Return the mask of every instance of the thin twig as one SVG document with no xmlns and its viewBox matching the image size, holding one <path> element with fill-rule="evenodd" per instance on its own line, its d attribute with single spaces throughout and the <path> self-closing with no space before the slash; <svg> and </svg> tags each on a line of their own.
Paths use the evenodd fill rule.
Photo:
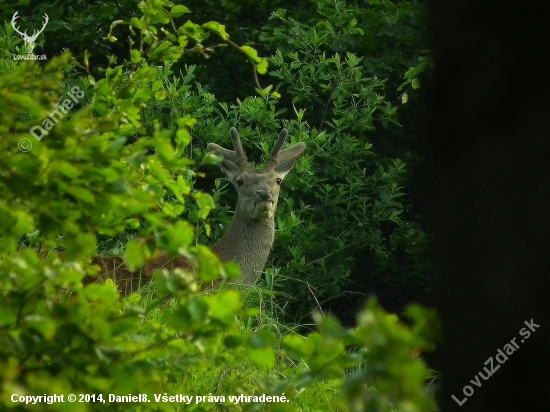
<svg viewBox="0 0 550 412">
<path fill-rule="evenodd" d="M 320 304 L 309 284 L 310 283 L 306 283 L 308 287 L 318 306 L 320 310 L 322 315 L 324 316 L 324 313 Z"/>
<path fill-rule="evenodd" d="M 366 242 L 369 239 L 365 239 L 360 241 L 352 243 L 343 247 L 328 254 L 324 256 L 309 263 L 310 265 L 318 262 L 327 258 L 332 255 L 342 251 L 343 250 L 352 246 Z"/>
<path fill-rule="evenodd" d="M 263 89 L 259 83 L 259 81 L 257 75 L 257 71 L 256 66 L 253 60 L 248 56 L 247 56 L 249 61 L 252 63 L 253 72 L 253 76 L 256 87 L 260 89 L 260 90 L 264 90 Z M 242 49 L 235 43 L 228 39 L 227 38 L 226 42 L 237 49 L 242 52 Z"/>
</svg>

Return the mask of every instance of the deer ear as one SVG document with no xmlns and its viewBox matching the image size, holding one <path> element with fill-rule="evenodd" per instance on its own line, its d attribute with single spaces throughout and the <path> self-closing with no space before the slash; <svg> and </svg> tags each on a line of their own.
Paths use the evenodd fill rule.
<svg viewBox="0 0 550 412">
<path fill-rule="evenodd" d="M 306 147 L 305 143 L 301 142 L 293 146 L 280 152 L 278 158 L 282 160 L 273 170 L 283 178 L 290 172 L 300 154 L 304 151 Z"/>
</svg>

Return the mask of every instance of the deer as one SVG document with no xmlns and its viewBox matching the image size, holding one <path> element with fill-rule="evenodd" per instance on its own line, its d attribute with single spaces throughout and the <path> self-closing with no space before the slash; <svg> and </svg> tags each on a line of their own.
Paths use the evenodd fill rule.
<svg viewBox="0 0 550 412">
<path fill-rule="evenodd" d="M 282 182 L 294 166 L 296 161 L 306 147 L 305 142 L 300 142 L 286 149 L 282 149 L 288 137 L 288 130 L 282 129 L 264 167 L 257 170 L 251 167 L 242 146 L 239 133 L 234 127 L 230 129 L 234 150 L 226 149 L 215 143 L 209 143 L 207 147 L 210 153 L 222 157 L 221 167 L 237 192 L 238 198 L 232 222 L 227 232 L 211 249 L 223 264 L 232 260 L 239 264 L 244 285 L 251 286 L 257 281 L 264 269 L 273 246 L 275 235 L 275 216 Z M 155 269 L 165 268 L 172 269 L 178 268 L 190 271 L 194 269 L 194 265 L 181 255 L 172 260 L 166 252 L 161 252 L 157 257 L 147 262 L 141 270 L 149 279 Z M 100 266 L 101 274 L 112 273 L 122 269 L 121 278 L 128 279 L 129 273 L 120 257 L 97 256 L 92 262 Z"/>
<path fill-rule="evenodd" d="M 42 33 L 46 26 L 49 20 L 49 17 L 45 12 L 44 16 L 44 22 L 42 28 L 38 30 L 34 30 L 32 35 L 28 35 L 26 30 L 22 33 L 16 26 L 16 21 L 18 17 L 18 11 L 16 11 L 12 17 L 11 23 L 14 31 L 21 35 L 23 39 L 27 46 L 27 51 L 29 54 L 33 52 L 38 36 Z"/>
</svg>

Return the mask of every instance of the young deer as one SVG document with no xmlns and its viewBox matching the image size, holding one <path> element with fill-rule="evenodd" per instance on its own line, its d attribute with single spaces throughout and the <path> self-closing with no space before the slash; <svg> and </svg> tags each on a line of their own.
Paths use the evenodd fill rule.
<svg viewBox="0 0 550 412">
<path fill-rule="evenodd" d="M 240 137 L 236 129 L 230 128 L 234 147 L 233 152 L 214 143 L 208 143 L 208 151 L 223 158 L 221 165 L 231 183 L 236 187 L 238 199 L 232 224 L 222 239 L 211 248 L 222 262 L 235 261 L 240 265 L 243 284 L 253 285 L 264 269 L 273 244 L 275 231 L 275 216 L 281 184 L 286 175 L 290 172 L 298 157 L 305 150 L 306 144 L 302 142 L 281 151 L 288 135 L 287 129 L 283 129 L 271 152 L 264 168 L 259 170 L 251 168 L 241 144 Z M 171 260 L 165 252 L 145 264 L 142 271 L 149 278 L 153 270 L 165 267 L 169 269 L 178 268 L 193 270 L 191 263 L 181 256 Z M 104 257 L 98 256 L 93 261 L 101 267 L 102 274 L 114 272 L 117 278 L 129 279 L 130 274 L 122 265 L 122 259 L 118 257 Z"/>
</svg>

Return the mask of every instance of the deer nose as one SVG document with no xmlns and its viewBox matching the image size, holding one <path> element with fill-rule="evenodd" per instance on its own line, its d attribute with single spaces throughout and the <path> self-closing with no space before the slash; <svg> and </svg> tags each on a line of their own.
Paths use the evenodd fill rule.
<svg viewBox="0 0 550 412">
<path fill-rule="evenodd" d="M 265 201 L 269 200 L 272 196 L 272 192 L 269 190 L 263 190 L 261 189 L 256 191 L 257 196 L 259 197 L 261 201 Z"/>
</svg>

